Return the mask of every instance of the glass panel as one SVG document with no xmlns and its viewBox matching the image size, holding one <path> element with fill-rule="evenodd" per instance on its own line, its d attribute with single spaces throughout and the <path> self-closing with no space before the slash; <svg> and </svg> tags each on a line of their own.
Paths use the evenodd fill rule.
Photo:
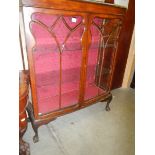
<svg viewBox="0 0 155 155">
<path fill-rule="evenodd" d="M 31 27 L 31 31 L 35 39 L 36 44 L 33 50 L 33 57 L 35 70 L 36 82 L 38 105 L 39 113 L 47 113 L 52 111 L 78 103 L 79 95 L 80 69 L 81 65 L 82 54 L 81 41 L 82 34 L 84 29 L 82 25 L 82 18 L 79 16 L 73 16 L 75 17 L 67 16 L 53 15 L 41 13 L 33 13 L 32 16 Z"/>
<path fill-rule="evenodd" d="M 32 14 L 31 31 L 35 39 L 36 44 L 33 50 L 33 55 L 35 71 L 36 79 L 36 87 L 37 91 L 38 107 L 39 113 L 47 113 L 51 111 L 56 110 L 59 108 L 59 95 L 60 71 L 59 73 L 60 65 L 60 58 L 59 60 L 60 55 L 56 41 L 48 29 L 48 27 L 52 26 L 58 17 L 59 16 L 52 16 L 47 14 L 37 13 Z"/>
<path fill-rule="evenodd" d="M 62 91 L 61 98 L 61 107 L 65 107 L 73 105 L 78 103 L 79 95 L 80 75 L 81 66 L 82 54 L 81 39 L 83 32 L 84 29 L 82 25 L 82 19 L 80 16 L 68 17 L 64 17 L 64 21 L 65 20 L 67 25 L 65 26 L 68 27 L 70 29 L 69 33 L 63 31 L 62 35 L 66 37 L 65 33 L 67 33 L 67 37 L 65 38 L 62 54 L 62 74 L 61 93 Z"/>
<path fill-rule="evenodd" d="M 118 19 L 107 19 L 99 18 L 95 17 L 92 22 L 91 29 L 91 45 L 88 52 L 88 56 L 87 73 L 86 86 L 85 95 L 85 99 L 87 100 L 104 93 L 108 91 L 109 89 L 110 76 L 111 74 L 113 55 L 114 57 L 114 51 L 116 50 L 118 37 L 120 26 L 120 20 Z"/>
</svg>

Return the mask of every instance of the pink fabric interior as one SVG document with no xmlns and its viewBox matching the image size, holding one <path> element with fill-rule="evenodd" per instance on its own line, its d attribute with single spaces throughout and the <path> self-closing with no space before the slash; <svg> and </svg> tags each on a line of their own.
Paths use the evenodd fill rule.
<svg viewBox="0 0 155 155">
<path fill-rule="evenodd" d="M 96 68 L 96 66 L 98 62 L 98 52 L 100 37 L 100 33 L 95 26 L 92 25 L 91 27 L 91 31 L 92 39 L 90 48 L 88 52 L 88 60 L 87 73 L 87 77 L 86 81 L 87 86 L 85 92 L 85 100 L 90 99 L 101 94 L 102 92 L 103 94 L 103 90 L 102 90 L 98 87 L 95 85 Z M 95 20 L 95 23 L 100 26 L 102 21 L 100 19 L 96 19 L 98 20 Z"/>
<path fill-rule="evenodd" d="M 51 111 L 59 109 L 59 95 L 55 96 L 51 96 L 51 94 L 46 98 L 41 97 L 39 101 L 39 105 L 40 111 L 38 112 L 43 113 L 47 113 Z M 73 89 L 72 91 L 65 93 L 62 94 L 61 98 L 61 102 L 62 108 L 67 107 L 73 105 L 77 103 L 77 99 L 79 96 L 79 91 L 75 89 L 75 90 Z M 105 92 L 101 89 L 100 89 L 94 85 L 88 85 L 86 88 L 85 95 L 85 99 L 89 99 L 95 96 L 94 94 L 103 93 Z"/>
<path fill-rule="evenodd" d="M 51 111 L 70 106 L 78 103 L 79 95 L 80 74 L 81 66 L 82 54 L 81 39 L 84 29 L 82 25 L 71 34 L 67 41 L 63 44 L 67 35 L 68 35 L 70 31 L 64 24 L 61 18 L 54 27 L 52 31 L 55 35 L 57 39 L 58 43 L 57 43 L 45 27 L 33 21 L 33 20 L 42 22 L 44 24 L 50 29 L 54 23 L 59 17 L 58 15 L 52 15 L 46 14 L 36 13 L 32 15 L 31 30 L 36 42 L 34 50 L 33 55 L 35 69 L 38 103 L 39 113 L 47 113 Z M 88 63 L 87 72 L 87 79 L 86 88 L 85 99 L 89 99 L 102 93 L 104 91 L 97 87 L 94 82 L 96 65 L 97 61 L 98 51 L 99 32 L 94 28 L 92 26 L 92 43 L 91 47 L 89 51 Z M 75 28 L 82 21 L 82 17 L 79 16 L 73 17 L 76 18 L 76 23 L 72 22 L 72 16 L 65 16 L 64 18 L 66 22 L 70 28 Z M 61 75 L 62 80 L 61 81 L 61 103 L 60 100 L 60 52 L 58 46 L 64 50 L 61 54 L 61 62 L 62 66 Z"/>
<path fill-rule="evenodd" d="M 85 100 L 90 99 L 102 93 L 104 93 L 104 91 L 105 90 L 101 89 L 94 84 L 91 85 L 90 83 L 88 84 L 87 84 L 85 92 Z"/>
</svg>

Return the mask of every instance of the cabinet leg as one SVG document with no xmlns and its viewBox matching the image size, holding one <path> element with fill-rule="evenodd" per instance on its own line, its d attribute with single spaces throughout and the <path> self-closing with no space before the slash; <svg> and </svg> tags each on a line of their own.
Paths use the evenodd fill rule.
<svg viewBox="0 0 155 155">
<path fill-rule="evenodd" d="M 32 126 L 35 133 L 35 134 L 33 138 L 33 142 L 35 143 L 39 141 L 38 130 L 38 126 L 36 125 L 34 126 Z"/>
<path fill-rule="evenodd" d="M 110 104 L 112 99 L 112 95 L 107 99 L 107 103 L 105 109 L 107 110 L 105 111 L 110 111 L 110 107 L 109 104 Z"/>
<path fill-rule="evenodd" d="M 35 133 L 35 135 L 33 137 L 33 142 L 35 143 L 39 141 L 38 130 L 38 128 L 42 125 L 48 124 L 50 122 L 56 119 L 57 118 L 46 119 L 38 121 L 39 120 L 36 121 L 34 117 L 34 113 L 32 105 L 30 101 L 29 101 L 26 109 L 28 113 L 29 118 L 28 119 L 31 123 L 33 129 Z"/>
<path fill-rule="evenodd" d="M 107 103 L 105 109 L 106 111 L 110 111 L 110 106 L 109 106 L 112 100 L 112 94 L 110 94 L 109 97 L 103 100 L 101 100 L 101 102 L 105 102 L 106 100 Z"/>
<path fill-rule="evenodd" d="M 33 129 L 35 133 L 34 137 L 33 138 L 33 142 L 35 143 L 39 141 L 38 132 L 38 127 L 39 127 L 37 123 L 35 122 L 33 108 L 31 102 L 30 104 L 30 100 L 27 107 L 27 110 L 29 118 L 30 121 Z"/>
</svg>

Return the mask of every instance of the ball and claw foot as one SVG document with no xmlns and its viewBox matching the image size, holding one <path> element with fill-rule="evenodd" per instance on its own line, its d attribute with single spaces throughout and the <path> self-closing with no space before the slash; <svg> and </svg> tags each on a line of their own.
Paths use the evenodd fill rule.
<svg viewBox="0 0 155 155">
<path fill-rule="evenodd" d="M 33 140 L 34 143 L 36 143 L 40 140 L 39 139 L 38 135 L 34 135 Z"/>
<path fill-rule="evenodd" d="M 103 100 L 101 100 L 101 102 L 105 102 L 106 100 L 107 103 L 105 109 L 106 111 L 110 111 L 110 106 L 109 105 L 112 99 L 112 94 L 110 94 L 109 97 Z"/>
<path fill-rule="evenodd" d="M 109 95 L 111 96 L 107 99 L 107 103 L 105 109 L 106 111 L 110 111 L 110 109 L 109 105 L 112 99 L 112 95 Z"/>
<path fill-rule="evenodd" d="M 35 143 L 39 141 L 38 132 L 38 127 L 39 127 L 37 123 L 35 121 L 33 108 L 31 102 L 29 101 L 28 103 L 27 110 L 29 118 L 29 120 L 31 123 L 33 129 L 35 133 L 34 137 L 33 138 L 33 142 Z"/>
<path fill-rule="evenodd" d="M 110 111 L 110 109 L 109 105 L 107 106 L 106 106 L 105 110 L 108 111 Z"/>
</svg>

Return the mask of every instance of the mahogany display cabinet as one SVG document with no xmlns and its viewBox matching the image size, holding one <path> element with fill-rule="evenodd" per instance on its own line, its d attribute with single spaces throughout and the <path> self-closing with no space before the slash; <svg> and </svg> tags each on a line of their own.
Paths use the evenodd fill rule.
<svg viewBox="0 0 155 155">
<path fill-rule="evenodd" d="M 23 15 L 24 26 L 28 59 L 30 80 L 32 99 L 32 104 L 30 101 L 27 109 L 35 134 L 33 138 L 34 142 L 38 142 L 38 128 L 39 126 L 50 122 L 59 116 L 81 109 L 97 102 L 107 101 L 106 110 L 110 110 L 109 104 L 112 99 L 112 94 L 110 93 L 111 83 L 115 66 L 115 61 L 117 54 L 117 47 L 119 43 L 119 39 L 122 23 L 126 12 L 125 8 L 109 4 L 96 2 L 65 0 L 23 0 L 21 4 Z"/>
</svg>

